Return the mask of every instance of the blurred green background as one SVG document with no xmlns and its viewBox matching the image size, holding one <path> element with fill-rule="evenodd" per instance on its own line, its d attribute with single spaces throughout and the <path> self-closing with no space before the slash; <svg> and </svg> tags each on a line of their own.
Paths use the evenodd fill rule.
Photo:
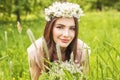
<svg viewBox="0 0 120 80">
<path fill-rule="evenodd" d="M 41 17 L 43 13 L 44 15 L 44 8 L 48 7 L 51 4 L 56 1 L 63 1 L 61 2 L 67 1 L 76 3 L 80 5 L 81 7 L 85 12 L 90 11 L 106 11 L 113 10 L 120 11 L 120 0 L 49 0 L 45 1 L 41 0 L 0 0 L 0 20 L 3 21 L 13 21 L 18 20 L 16 21 L 24 20 L 28 20 L 40 17 L 40 15 Z"/>
</svg>

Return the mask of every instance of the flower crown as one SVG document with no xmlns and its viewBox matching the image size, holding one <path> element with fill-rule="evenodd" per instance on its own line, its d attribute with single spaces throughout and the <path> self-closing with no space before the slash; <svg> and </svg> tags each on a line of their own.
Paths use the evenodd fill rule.
<svg viewBox="0 0 120 80">
<path fill-rule="evenodd" d="M 78 4 L 74 4 L 69 2 L 64 2 L 62 3 L 60 2 L 56 2 L 54 3 L 50 6 L 47 8 L 45 8 L 45 14 L 46 18 L 45 16 L 46 21 L 50 21 L 51 18 L 58 17 L 65 17 L 69 18 L 74 17 L 78 19 L 81 17 L 79 16 L 83 16 L 83 12 L 79 5 Z"/>
</svg>

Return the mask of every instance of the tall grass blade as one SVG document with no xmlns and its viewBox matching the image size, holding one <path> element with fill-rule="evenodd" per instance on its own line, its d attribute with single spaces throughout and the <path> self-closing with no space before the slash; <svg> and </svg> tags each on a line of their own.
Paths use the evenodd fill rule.
<svg viewBox="0 0 120 80">
<path fill-rule="evenodd" d="M 42 50 L 40 48 L 41 57 L 40 55 L 40 60 L 39 60 L 41 64 L 42 68 L 42 71 L 45 72 L 44 62 L 44 58 L 42 54 L 43 54 Z"/>
<path fill-rule="evenodd" d="M 104 80 L 104 78 L 103 67 L 102 63 L 99 61 L 99 62 L 101 73 L 102 80 Z"/>
<path fill-rule="evenodd" d="M 17 23 L 17 28 L 19 33 L 21 34 L 22 30 L 22 28 L 19 21 Z"/>
<path fill-rule="evenodd" d="M 27 33 L 31 41 L 34 45 L 37 50 L 37 45 L 35 43 L 35 38 L 31 30 L 29 29 L 28 28 Z"/>
<path fill-rule="evenodd" d="M 96 76 L 97 74 L 96 79 L 98 79 L 99 72 L 98 69 L 99 60 L 98 59 L 99 49 L 97 49 L 96 61 L 96 66 L 97 66 L 96 71 L 96 73 L 97 71 Z"/>
<path fill-rule="evenodd" d="M 58 58 L 60 63 L 62 63 L 62 59 L 60 47 L 57 43 L 56 45 L 57 52 Z"/>
<path fill-rule="evenodd" d="M 74 62 L 74 58 L 73 51 L 70 56 L 71 63 L 72 62 Z"/>
<path fill-rule="evenodd" d="M 10 76 L 11 80 L 12 80 L 12 73 L 13 69 L 12 71 L 13 66 L 13 62 L 11 60 L 9 64 L 10 70 Z"/>
<path fill-rule="evenodd" d="M 116 80 L 116 78 L 113 72 L 115 71 L 112 71 L 109 65 L 107 65 L 108 70 L 109 70 L 112 75 L 114 80 Z"/>
<path fill-rule="evenodd" d="M 106 65 L 108 69 L 114 78 L 115 80 L 115 76 L 113 72 L 108 64 L 103 57 L 99 54 L 100 57 Z"/>
<path fill-rule="evenodd" d="M 108 69 L 106 65 L 105 68 L 105 78 L 107 78 L 109 73 L 108 74 Z"/>
<path fill-rule="evenodd" d="M 5 31 L 5 40 L 6 48 L 8 48 L 8 38 L 7 31 Z"/>
<path fill-rule="evenodd" d="M 63 70 L 68 80 L 73 80 L 72 75 L 71 73 L 64 69 L 65 70 Z"/>
<path fill-rule="evenodd" d="M 45 51 L 48 61 L 50 61 L 49 54 L 49 52 L 46 41 L 43 37 L 43 46 L 45 50 Z"/>
<path fill-rule="evenodd" d="M 106 65 L 108 65 L 107 61 L 103 58 L 101 54 L 99 54 L 99 56 L 103 61 Z"/>
<path fill-rule="evenodd" d="M 7 58 L 9 56 L 7 55 L 5 56 L 0 58 L 0 62 L 1 61 Z"/>
<path fill-rule="evenodd" d="M 112 58 L 111 54 L 108 52 L 108 55 L 110 58 L 114 67 L 116 68 L 114 68 L 118 74 L 119 72 L 119 70 L 116 64 Z"/>
<path fill-rule="evenodd" d="M 111 44 L 109 42 L 105 41 L 104 43 L 114 49 L 119 56 L 120 58 L 120 52 Z"/>
</svg>

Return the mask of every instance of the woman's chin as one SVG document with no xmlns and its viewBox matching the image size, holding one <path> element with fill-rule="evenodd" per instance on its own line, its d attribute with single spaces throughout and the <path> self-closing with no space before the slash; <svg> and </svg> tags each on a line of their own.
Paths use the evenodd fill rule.
<svg viewBox="0 0 120 80">
<path fill-rule="evenodd" d="M 68 44 L 60 44 L 60 48 L 61 47 L 65 48 L 68 47 Z"/>
</svg>

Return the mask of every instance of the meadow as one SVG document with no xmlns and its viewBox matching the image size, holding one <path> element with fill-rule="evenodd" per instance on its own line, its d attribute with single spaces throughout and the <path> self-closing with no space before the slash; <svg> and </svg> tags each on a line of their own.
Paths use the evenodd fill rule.
<svg viewBox="0 0 120 80">
<path fill-rule="evenodd" d="M 87 79 L 90 80 L 120 80 L 120 40 L 119 42 L 120 38 L 120 12 L 114 11 L 109 11 L 107 12 L 87 12 L 86 11 L 85 16 L 81 17 L 79 24 L 79 38 L 81 39 L 89 45 L 91 49 L 90 61 L 89 66 L 89 73 Z M 27 29 L 31 29 L 35 37 L 35 39 L 37 39 L 43 35 L 44 28 L 45 22 L 43 15 L 42 17 L 36 18 L 33 20 L 23 20 L 21 23 L 22 31 L 23 32 L 19 33 L 17 27 L 17 22 L 13 21 L 9 22 L 1 21 L 0 24 L 0 80 L 30 80 L 30 76 L 29 72 L 28 61 L 27 47 L 31 44 L 30 40 L 27 34 Z"/>
</svg>

